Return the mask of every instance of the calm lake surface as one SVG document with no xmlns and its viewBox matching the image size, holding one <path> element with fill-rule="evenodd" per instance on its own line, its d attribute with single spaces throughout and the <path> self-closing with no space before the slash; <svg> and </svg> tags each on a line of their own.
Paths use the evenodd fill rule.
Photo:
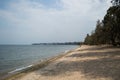
<svg viewBox="0 0 120 80">
<path fill-rule="evenodd" d="M 73 49 L 79 47 L 75 45 L 0 45 L 0 75 L 7 73 L 9 73 L 13 71 L 13 72 L 21 69 L 24 67 L 31 65 L 34 63 L 38 62 L 39 61 L 47 58 L 50 57 L 58 55 L 63 52 L 67 50 Z"/>
</svg>

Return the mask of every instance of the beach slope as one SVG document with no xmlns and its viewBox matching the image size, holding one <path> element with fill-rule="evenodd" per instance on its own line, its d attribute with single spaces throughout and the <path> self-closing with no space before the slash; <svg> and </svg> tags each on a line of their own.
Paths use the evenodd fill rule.
<svg viewBox="0 0 120 80">
<path fill-rule="evenodd" d="M 9 80 L 119 80 L 120 78 L 120 48 L 115 48 L 111 46 L 88 46 L 84 45 L 72 51 L 67 53 L 67 54 L 60 58 L 56 60 L 51 62 L 51 63 L 46 66 L 36 70 L 32 71 L 21 76 L 16 78 L 9 78 Z"/>
</svg>

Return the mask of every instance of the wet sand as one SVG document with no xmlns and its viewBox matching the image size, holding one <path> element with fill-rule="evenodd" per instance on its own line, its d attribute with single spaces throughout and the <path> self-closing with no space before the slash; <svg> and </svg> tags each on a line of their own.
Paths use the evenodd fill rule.
<svg viewBox="0 0 120 80">
<path fill-rule="evenodd" d="M 23 75 L 16 78 L 16 77 L 9 78 L 9 80 L 120 80 L 120 48 L 115 48 L 111 46 L 90 46 L 84 45 L 72 51 L 67 53 L 67 54 L 60 58 L 51 62 L 51 63 L 44 67 L 40 68 L 36 70 L 34 70 L 28 73 L 24 73 Z"/>
</svg>

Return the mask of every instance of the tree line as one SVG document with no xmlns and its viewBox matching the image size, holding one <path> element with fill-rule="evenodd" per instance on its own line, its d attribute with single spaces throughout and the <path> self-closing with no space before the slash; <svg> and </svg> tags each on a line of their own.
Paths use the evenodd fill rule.
<svg viewBox="0 0 120 80">
<path fill-rule="evenodd" d="M 96 26 L 95 30 L 90 34 L 87 34 L 87 35 L 84 41 L 84 44 L 94 45 L 107 44 L 111 44 L 115 46 L 120 46 L 120 0 L 113 0 L 111 1 L 112 5 L 107 11 L 107 12 L 102 21 L 98 20 Z"/>
<path fill-rule="evenodd" d="M 60 42 L 55 42 L 57 43 L 34 43 L 31 45 L 81 45 L 83 43 L 81 42 L 62 42 L 64 43 Z"/>
</svg>

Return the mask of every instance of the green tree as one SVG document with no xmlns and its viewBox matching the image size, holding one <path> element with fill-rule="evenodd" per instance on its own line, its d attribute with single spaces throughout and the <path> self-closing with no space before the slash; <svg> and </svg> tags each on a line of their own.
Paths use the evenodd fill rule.
<svg viewBox="0 0 120 80">
<path fill-rule="evenodd" d="M 103 44 L 111 44 L 117 46 L 115 45 L 120 45 L 120 0 L 113 0 L 111 1 L 112 3 L 114 5 L 107 10 L 107 14 L 105 15 L 103 20 L 102 23 L 99 19 L 97 22 L 95 31 L 89 35 L 87 34 L 86 38 L 85 39 L 85 43 L 90 44 L 98 44 L 96 45 Z"/>
<path fill-rule="evenodd" d="M 114 45 L 115 45 L 120 42 L 120 6 L 113 6 L 109 8 L 106 15 L 105 16 L 103 21 L 104 25 L 104 28 L 107 33 L 107 34 L 109 38 L 109 42 L 110 42 Z"/>
<path fill-rule="evenodd" d="M 113 6 L 120 6 L 120 0 L 112 0 L 111 2 Z"/>
</svg>

